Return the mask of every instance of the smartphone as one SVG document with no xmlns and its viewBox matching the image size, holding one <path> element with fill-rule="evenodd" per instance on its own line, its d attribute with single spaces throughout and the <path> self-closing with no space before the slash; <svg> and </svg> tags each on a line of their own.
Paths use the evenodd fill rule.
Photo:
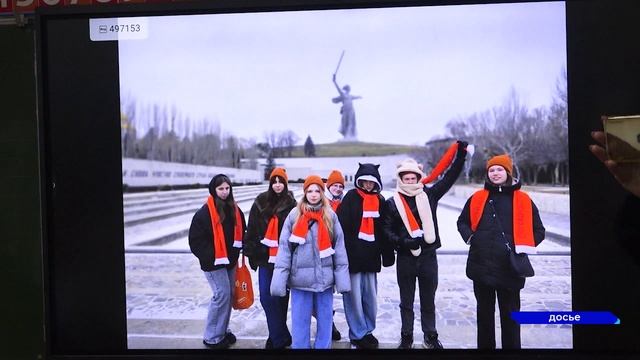
<svg viewBox="0 0 640 360">
<path fill-rule="evenodd" d="M 607 116 L 602 116 L 603 125 L 606 136 L 605 145 L 608 158 L 619 163 L 640 162 L 640 115 L 635 115 L 631 116 L 615 116 L 611 117 Z"/>
</svg>

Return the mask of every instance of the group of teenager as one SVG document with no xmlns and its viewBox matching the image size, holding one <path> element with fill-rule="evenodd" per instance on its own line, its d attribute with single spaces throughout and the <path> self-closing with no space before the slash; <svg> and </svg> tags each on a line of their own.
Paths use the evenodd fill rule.
<svg viewBox="0 0 640 360">
<path fill-rule="evenodd" d="M 441 245 L 436 214 L 439 199 L 452 187 L 462 170 L 466 155 L 467 142 L 459 141 L 450 146 L 444 166 L 438 166 L 428 175 L 424 173 L 422 166 L 412 159 L 403 160 L 396 168 L 396 190 L 387 200 L 381 194 L 383 187 L 378 165 L 368 163 L 360 164 L 354 177 L 354 188 L 345 193 L 345 179 L 339 171 L 330 172 L 325 183 L 319 175 L 310 175 L 304 180 L 302 197 L 298 202 L 289 188 L 286 170 L 277 166 L 270 174 L 268 190 L 257 196 L 251 208 L 247 223 L 233 196 L 231 179 L 221 173 L 210 181 L 208 201 L 194 215 L 189 232 L 189 246 L 199 262 L 213 293 L 208 309 L 203 342 L 209 348 L 224 349 L 237 341 L 229 327 L 235 272 L 240 250 L 248 257 L 251 268 L 258 271 L 259 299 L 266 316 L 268 335 L 265 345 L 266 349 L 327 349 L 342 336 L 333 323 L 333 293 L 341 293 L 351 344 L 357 348 L 374 350 L 380 344 L 374 335 L 377 313 L 377 273 L 395 264 L 400 298 L 401 333 L 398 348 L 409 349 L 413 347 L 414 303 L 417 278 L 419 288 L 420 318 L 423 335 L 422 348 L 443 349 L 436 330 L 435 295 L 438 284 L 438 267 L 436 251 Z M 488 160 L 485 186 L 468 200 L 457 221 L 458 231 L 470 248 L 467 265 L 467 275 L 472 281 L 477 303 L 478 348 L 495 348 L 494 313 L 496 294 L 500 311 L 503 348 L 520 348 L 520 327 L 510 317 L 510 312 L 520 309 L 520 292 L 525 281 L 510 271 L 504 242 L 500 243 L 502 233 L 517 251 L 531 253 L 544 237 L 544 230 L 536 207 L 513 177 L 511 159 L 505 154 Z M 315 342 L 311 343 L 311 317 L 316 319 Z M 290 304 L 291 330 L 286 324 Z"/>
</svg>

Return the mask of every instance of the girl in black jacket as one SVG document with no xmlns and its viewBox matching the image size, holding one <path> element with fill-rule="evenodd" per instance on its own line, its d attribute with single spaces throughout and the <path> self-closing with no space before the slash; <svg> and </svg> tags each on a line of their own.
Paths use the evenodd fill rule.
<svg viewBox="0 0 640 360">
<path fill-rule="evenodd" d="M 500 312 L 502 349 L 517 349 L 521 348 L 520 327 L 510 316 L 511 312 L 520 310 L 520 290 L 524 287 L 525 279 L 519 276 L 512 270 L 509 260 L 509 251 L 514 250 L 518 253 L 535 253 L 535 247 L 545 238 L 545 231 L 536 206 L 525 193 L 520 190 L 521 184 L 512 180 L 512 161 L 507 154 L 493 157 L 487 163 L 487 179 L 484 189 L 477 192 L 468 199 L 457 221 L 458 230 L 465 242 L 471 246 L 467 261 L 466 274 L 473 282 L 475 295 L 477 302 L 477 343 L 479 349 L 496 349 L 494 320 L 496 295 Z"/>
<path fill-rule="evenodd" d="M 254 271 L 258 268 L 260 301 L 265 312 L 269 334 L 265 347 L 278 349 L 291 345 L 291 335 L 287 327 L 286 321 L 289 299 L 288 295 L 283 297 L 271 296 L 270 287 L 278 245 L 279 236 L 286 218 L 289 213 L 297 204 L 293 195 L 288 189 L 287 183 L 288 179 L 285 169 L 277 167 L 270 174 L 269 186 L 268 190 L 258 195 L 253 204 L 250 211 L 247 231 L 243 244 L 243 252 L 249 259 L 250 265 Z"/>
<path fill-rule="evenodd" d="M 188 239 L 191 251 L 198 259 L 213 293 L 208 309 L 203 341 L 204 345 L 210 348 L 226 348 L 236 342 L 236 337 L 228 330 L 235 279 L 236 265 L 246 228 L 244 217 L 234 200 L 230 179 L 225 174 L 220 174 L 213 177 L 209 185 L 209 196 L 206 203 L 194 215 L 189 231 Z"/>
</svg>

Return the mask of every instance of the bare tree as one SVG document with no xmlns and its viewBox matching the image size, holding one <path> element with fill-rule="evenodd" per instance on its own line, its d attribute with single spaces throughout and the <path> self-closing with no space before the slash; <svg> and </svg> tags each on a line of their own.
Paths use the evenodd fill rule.
<svg viewBox="0 0 640 360">
<path fill-rule="evenodd" d="M 548 116 L 549 140 L 549 144 L 548 151 L 554 166 L 553 179 L 553 184 L 567 184 L 568 182 L 568 122 L 567 99 L 567 78 L 566 69 L 563 68 L 560 76 L 556 82 L 556 95 L 553 100 Z"/>
<path fill-rule="evenodd" d="M 264 135 L 264 139 L 267 144 L 268 144 L 271 151 L 273 158 L 282 156 L 282 149 L 280 148 L 280 144 L 279 142 L 280 138 L 277 132 L 276 131 L 272 131 L 270 132 L 265 132 Z"/>
<path fill-rule="evenodd" d="M 300 140 L 298 136 L 291 130 L 288 130 L 281 133 L 280 134 L 280 139 L 279 143 L 281 148 L 283 148 L 286 152 L 288 157 L 291 157 L 295 144 Z"/>
</svg>

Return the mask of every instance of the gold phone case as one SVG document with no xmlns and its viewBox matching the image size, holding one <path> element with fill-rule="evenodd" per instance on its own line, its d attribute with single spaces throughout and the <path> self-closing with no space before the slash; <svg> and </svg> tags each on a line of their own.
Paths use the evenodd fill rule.
<svg viewBox="0 0 640 360">
<path fill-rule="evenodd" d="M 603 117 L 603 125 L 606 136 L 606 151 L 609 158 L 619 163 L 640 162 L 640 115 L 627 116 Z"/>
</svg>

